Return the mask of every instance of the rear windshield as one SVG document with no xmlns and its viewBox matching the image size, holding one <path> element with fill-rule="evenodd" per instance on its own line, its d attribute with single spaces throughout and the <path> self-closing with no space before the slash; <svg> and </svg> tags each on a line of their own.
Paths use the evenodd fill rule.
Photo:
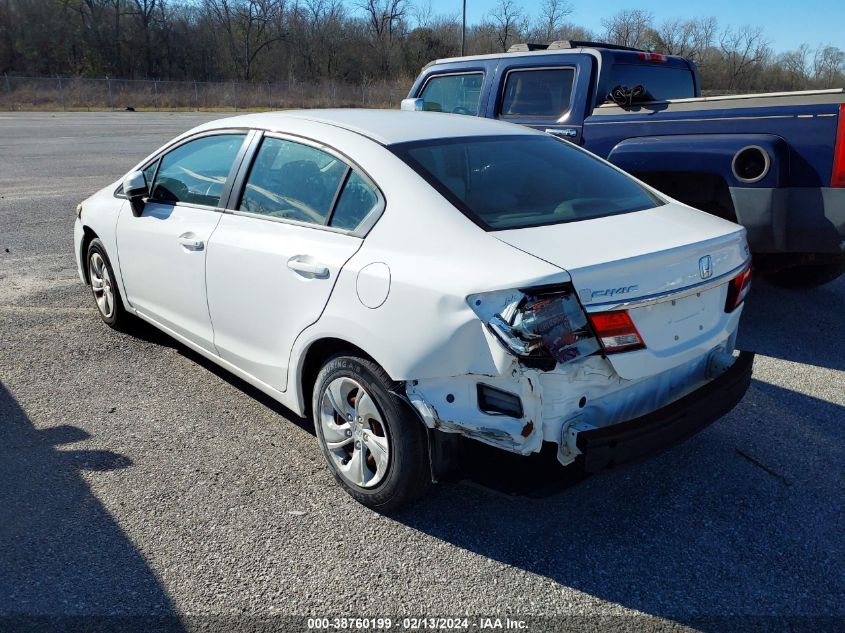
<svg viewBox="0 0 845 633">
<path fill-rule="evenodd" d="M 687 68 L 676 68 L 664 66 L 657 63 L 647 64 L 614 64 L 611 68 L 609 83 L 610 90 L 620 85 L 629 88 L 641 85 L 645 88 L 646 94 L 642 100 L 663 100 L 695 97 L 695 89 L 692 72 Z"/>
<path fill-rule="evenodd" d="M 501 230 L 563 223 L 637 211 L 665 204 L 630 177 L 602 162 L 592 155 L 564 141 L 540 134 L 439 139 L 393 145 L 391 149 L 464 213 L 485 230 Z"/>
</svg>

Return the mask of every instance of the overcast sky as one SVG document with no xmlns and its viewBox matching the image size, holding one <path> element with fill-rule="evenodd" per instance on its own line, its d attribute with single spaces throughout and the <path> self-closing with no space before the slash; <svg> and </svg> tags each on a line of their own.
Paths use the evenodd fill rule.
<svg viewBox="0 0 845 633">
<path fill-rule="evenodd" d="M 622 9 L 643 8 L 653 13 L 657 23 L 670 18 L 684 18 L 714 15 L 722 26 L 729 24 L 738 26 L 744 24 L 763 25 L 768 40 L 777 52 L 793 49 L 806 42 L 812 46 L 831 44 L 845 50 L 845 0 L 709 0 L 705 2 L 686 2 L 682 0 L 652 0 L 636 3 L 614 0 L 593 0 L 589 2 L 570 0 L 576 12 L 567 19 L 601 33 L 601 19 Z M 496 5 L 496 0 L 467 0 L 467 21 L 475 24 Z M 435 13 L 452 13 L 460 15 L 462 0 L 430 0 Z M 532 15 L 536 15 L 543 0 L 523 0 L 519 3 Z"/>
</svg>

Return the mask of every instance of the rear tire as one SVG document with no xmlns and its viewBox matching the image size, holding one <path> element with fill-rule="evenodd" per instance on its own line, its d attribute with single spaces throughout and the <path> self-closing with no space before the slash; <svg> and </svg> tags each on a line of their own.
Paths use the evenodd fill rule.
<svg viewBox="0 0 845 633">
<path fill-rule="evenodd" d="M 766 274 L 766 279 L 773 284 L 781 287 L 794 289 L 813 288 L 833 281 L 845 273 L 845 254 L 841 255 L 834 254 L 826 261 L 815 263 L 797 265 Z"/>
<path fill-rule="evenodd" d="M 98 312 L 102 320 L 111 327 L 118 330 L 126 330 L 129 326 L 130 315 L 125 311 L 116 278 L 103 244 L 99 238 L 95 238 L 89 244 L 86 256 L 86 262 L 88 277 Z"/>
<path fill-rule="evenodd" d="M 419 499 L 429 488 L 431 480 L 426 428 L 403 399 L 394 394 L 402 387 L 390 378 L 382 368 L 370 360 L 353 355 L 339 355 L 328 360 L 317 376 L 312 397 L 312 408 L 316 434 L 330 471 L 341 486 L 358 502 L 379 512 L 393 512 Z"/>
</svg>

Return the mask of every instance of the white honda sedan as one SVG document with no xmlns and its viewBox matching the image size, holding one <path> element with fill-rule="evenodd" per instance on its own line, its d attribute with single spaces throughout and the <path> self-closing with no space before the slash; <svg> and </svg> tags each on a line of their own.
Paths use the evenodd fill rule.
<svg viewBox="0 0 845 633">
<path fill-rule="evenodd" d="M 459 457 L 463 437 L 524 455 L 540 451 L 545 442 L 555 445 L 559 461 L 595 471 L 639 460 L 684 440 L 734 407 L 748 388 L 754 354 L 733 352 L 742 303 L 750 285 L 750 258 L 743 227 L 675 202 L 574 145 L 523 127 L 484 119 L 420 112 L 341 110 L 255 114 L 214 121 L 185 133 L 141 161 L 127 175 L 78 205 L 74 247 L 82 280 L 90 285 L 101 319 L 114 328 L 128 327 L 138 316 L 270 395 L 297 414 L 311 416 L 330 471 L 355 500 L 386 512 L 415 499 Z"/>
</svg>

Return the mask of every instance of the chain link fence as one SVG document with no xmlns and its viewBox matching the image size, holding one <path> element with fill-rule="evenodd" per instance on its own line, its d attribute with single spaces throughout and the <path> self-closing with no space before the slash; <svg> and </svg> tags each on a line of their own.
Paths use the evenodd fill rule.
<svg viewBox="0 0 845 633">
<path fill-rule="evenodd" d="M 3 75 L 0 85 L 0 110 L 10 111 L 27 110 L 71 111 L 100 110 L 152 110 L 156 111 L 203 110 L 253 110 L 330 107 L 353 107 L 396 108 L 407 93 L 410 82 L 398 81 L 366 81 L 356 84 L 331 80 L 310 83 L 295 80 L 259 83 L 134 80 L 64 77 L 24 77 Z"/>
</svg>

